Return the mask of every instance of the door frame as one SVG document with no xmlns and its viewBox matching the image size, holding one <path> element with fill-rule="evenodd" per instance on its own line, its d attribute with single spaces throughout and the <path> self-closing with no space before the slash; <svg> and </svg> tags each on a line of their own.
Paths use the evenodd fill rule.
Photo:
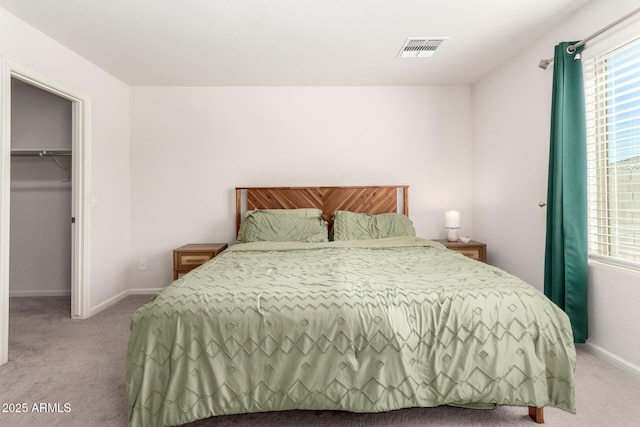
<svg viewBox="0 0 640 427">
<path fill-rule="evenodd" d="M 0 366 L 8 361 L 9 311 L 10 219 L 10 210 L 11 122 L 11 78 L 15 78 L 72 102 L 72 216 L 76 222 L 72 225 L 71 306 L 71 317 L 75 319 L 84 319 L 90 316 L 89 260 L 90 236 L 90 168 L 91 162 L 90 117 L 91 105 L 90 98 L 11 62 L 0 56 L 0 254 L 0 334 Z"/>
</svg>

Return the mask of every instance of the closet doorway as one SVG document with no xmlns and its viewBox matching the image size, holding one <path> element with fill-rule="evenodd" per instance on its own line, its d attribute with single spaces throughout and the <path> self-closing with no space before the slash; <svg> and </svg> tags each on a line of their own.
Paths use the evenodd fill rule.
<svg viewBox="0 0 640 427">
<path fill-rule="evenodd" d="M 73 161 L 72 138 L 72 102 L 16 78 L 11 78 L 11 164 L 10 227 L 10 274 L 9 283 L 10 297 L 71 297 L 72 210 L 72 186 L 71 173 Z"/>
<path fill-rule="evenodd" d="M 0 366 L 8 361 L 10 295 L 19 296 L 69 296 L 71 303 L 70 317 L 82 319 L 90 315 L 88 277 L 89 219 L 88 193 L 90 148 L 89 118 L 90 102 L 87 97 L 64 88 L 0 57 L 0 296 Z M 25 127 L 18 110 L 25 97 L 41 99 L 38 105 L 25 110 L 37 110 L 47 104 L 59 104 L 64 117 L 64 130 L 58 137 L 41 122 L 34 120 Z M 38 260 L 34 253 L 41 249 L 15 240 L 25 235 L 39 239 L 55 239 L 66 235 L 65 241 L 49 244 L 44 260 Z M 27 220 L 38 222 L 38 216 L 54 209 L 58 210 L 55 216 L 67 218 L 57 226 L 50 225 L 39 230 L 28 229 Z M 32 251 L 28 266 L 24 265 L 24 254 Z M 21 140 L 26 134 L 35 135 L 37 142 L 28 137 Z M 54 203 L 43 208 L 47 198 Z M 24 215 L 20 212 L 26 205 L 28 210 Z M 12 91 L 18 97 L 12 103 Z M 16 127 L 16 132 L 11 131 L 12 125 Z M 12 114 L 17 115 L 14 122 Z M 37 201 L 42 195 L 44 200 Z M 39 280 L 46 277 L 50 280 Z"/>
</svg>

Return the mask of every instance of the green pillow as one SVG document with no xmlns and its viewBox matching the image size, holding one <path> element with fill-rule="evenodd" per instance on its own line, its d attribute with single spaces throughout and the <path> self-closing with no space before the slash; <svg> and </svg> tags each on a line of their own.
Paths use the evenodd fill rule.
<svg viewBox="0 0 640 427">
<path fill-rule="evenodd" d="M 336 211 L 334 215 L 333 234 L 333 240 L 361 240 L 405 236 L 415 236 L 416 234 L 412 221 L 406 215 L 395 213 L 371 214 L 350 212 L 346 211 Z"/>
<path fill-rule="evenodd" d="M 247 211 L 241 224 L 236 243 L 244 243 L 260 241 L 289 242 L 328 242 L 328 223 L 321 218 L 322 210 L 308 208 L 310 209 L 275 209 Z"/>
</svg>

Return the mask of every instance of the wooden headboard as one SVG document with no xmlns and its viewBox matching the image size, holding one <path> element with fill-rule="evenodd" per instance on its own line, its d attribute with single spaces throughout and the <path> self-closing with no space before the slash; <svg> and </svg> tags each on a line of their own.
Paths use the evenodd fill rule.
<svg viewBox="0 0 640 427">
<path fill-rule="evenodd" d="M 350 186 L 340 187 L 336 186 L 316 187 L 236 187 L 236 233 L 238 232 L 242 218 L 242 207 L 243 193 L 246 193 L 246 210 L 265 209 L 317 208 L 323 210 L 323 218 L 330 223 L 336 210 L 344 210 L 353 212 L 377 214 L 381 213 L 398 212 L 398 192 L 402 192 L 402 213 L 408 216 L 408 185 L 398 185 L 396 186 Z"/>
</svg>

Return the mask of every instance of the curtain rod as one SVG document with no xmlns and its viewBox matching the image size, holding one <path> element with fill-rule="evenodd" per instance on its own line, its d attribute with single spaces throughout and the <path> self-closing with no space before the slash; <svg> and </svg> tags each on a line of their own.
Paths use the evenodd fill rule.
<svg viewBox="0 0 640 427">
<path fill-rule="evenodd" d="M 580 41 L 574 44 L 567 47 L 567 52 L 571 54 L 579 47 L 583 45 L 592 39 L 607 31 L 618 24 L 639 12 L 640 12 L 640 8 L 638 8 L 620 18 L 612 23 L 597 31 Z M 543 69 L 547 69 L 548 65 L 555 59 L 553 57 L 546 59 L 541 59 L 538 66 Z"/>
</svg>

